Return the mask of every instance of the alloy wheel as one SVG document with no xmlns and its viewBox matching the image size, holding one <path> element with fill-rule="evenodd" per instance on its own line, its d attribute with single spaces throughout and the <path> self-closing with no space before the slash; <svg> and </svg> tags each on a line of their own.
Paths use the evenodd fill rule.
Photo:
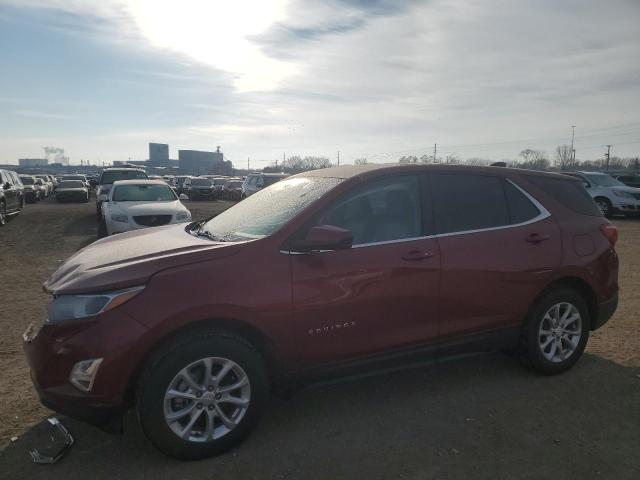
<svg viewBox="0 0 640 480">
<path fill-rule="evenodd" d="M 602 213 L 606 218 L 609 214 L 609 204 L 604 200 L 600 200 L 600 199 L 596 201 L 596 202 Z"/>
<path fill-rule="evenodd" d="M 236 363 L 231 360 L 219 357 L 208 357 L 196 361 L 179 371 L 170 383 L 164 395 L 164 417 L 169 428 L 181 439 L 194 442 L 205 442 L 221 438 L 234 429 L 241 421 L 248 410 L 251 398 L 251 389 L 249 379 L 245 371 Z"/>
<path fill-rule="evenodd" d="M 582 319 L 579 310 L 572 303 L 562 302 L 554 305 L 546 312 L 540 324 L 538 338 L 540 350 L 546 359 L 554 363 L 559 363 L 568 359 L 576 350 L 580 342 L 582 335 Z"/>
</svg>

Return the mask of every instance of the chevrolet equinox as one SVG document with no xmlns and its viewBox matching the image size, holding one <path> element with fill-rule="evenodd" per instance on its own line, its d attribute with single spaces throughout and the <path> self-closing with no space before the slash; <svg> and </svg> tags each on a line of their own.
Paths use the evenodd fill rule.
<svg viewBox="0 0 640 480">
<path fill-rule="evenodd" d="M 43 286 L 52 296 L 45 323 L 28 328 L 23 337 L 33 380 L 44 406 L 114 431 L 120 429 L 122 413 L 133 406 L 144 434 L 160 451 L 183 460 L 215 455 L 238 443 L 257 423 L 270 391 L 290 391 L 292 385 L 337 375 L 351 375 L 408 361 L 496 349 L 513 352 L 532 368 L 547 375 L 567 371 L 583 354 L 590 332 L 602 326 L 614 314 L 618 300 L 617 229 L 608 222 L 578 179 L 557 174 L 493 167 L 402 165 L 328 168 L 292 176 L 258 192 L 212 219 L 130 232 L 97 241 L 70 257 Z"/>
</svg>

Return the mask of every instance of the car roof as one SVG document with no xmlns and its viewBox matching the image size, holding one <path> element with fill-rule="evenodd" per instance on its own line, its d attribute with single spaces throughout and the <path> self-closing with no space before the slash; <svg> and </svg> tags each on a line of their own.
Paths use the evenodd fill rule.
<svg viewBox="0 0 640 480">
<path fill-rule="evenodd" d="M 409 173 L 420 172 L 459 173 L 463 172 L 489 175 L 508 176 L 517 175 L 538 176 L 550 178 L 575 180 L 575 178 L 566 176 L 562 173 L 548 172 L 516 168 L 511 168 L 492 166 L 479 166 L 463 165 L 441 164 L 369 164 L 360 166 L 350 165 L 314 170 L 297 174 L 293 177 L 318 177 L 348 179 L 354 177 L 365 177 L 383 175 L 389 173 L 400 173 L 404 172 Z"/>
<path fill-rule="evenodd" d="M 117 167 L 115 168 L 108 168 L 104 169 L 102 173 L 113 171 L 139 171 L 145 173 L 146 173 L 144 169 L 136 168 L 121 167 Z"/>
<path fill-rule="evenodd" d="M 166 182 L 162 180 L 156 179 L 133 179 L 129 180 L 119 180 L 114 182 L 114 186 L 129 185 L 160 185 L 167 186 Z"/>
</svg>

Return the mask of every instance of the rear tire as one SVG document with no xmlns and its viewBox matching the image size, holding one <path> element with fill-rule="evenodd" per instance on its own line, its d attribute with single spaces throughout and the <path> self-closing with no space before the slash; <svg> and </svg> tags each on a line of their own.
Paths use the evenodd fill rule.
<svg viewBox="0 0 640 480">
<path fill-rule="evenodd" d="M 523 329 L 522 352 L 521 357 L 525 364 L 542 373 L 549 375 L 561 373 L 572 367 L 579 359 L 587 344 L 591 322 L 590 313 L 584 298 L 575 290 L 568 288 L 559 288 L 550 291 L 542 296 L 531 309 Z"/>
<path fill-rule="evenodd" d="M 183 460 L 196 460 L 220 454 L 238 444 L 256 425 L 262 413 L 268 394 L 267 373 L 261 356 L 247 341 L 231 334 L 212 330 L 199 330 L 177 338 L 160 349 L 143 370 L 138 386 L 136 402 L 136 411 L 141 428 L 151 443 L 165 454 Z M 226 365 L 228 370 L 222 374 Z"/>
<path fill-rule="evenodd" d="M 0 226 L 2 226 L 6 225 L 7 219 L 6 205 L 3 203 L 1 204 L 0 205 Z"/>
</svg>

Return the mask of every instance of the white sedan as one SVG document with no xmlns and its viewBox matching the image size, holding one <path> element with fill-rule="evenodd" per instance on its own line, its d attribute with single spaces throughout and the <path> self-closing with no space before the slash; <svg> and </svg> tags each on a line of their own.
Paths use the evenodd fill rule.
<svg viewBox="0 0 640 480">
<path fill-rule="evenodd" d="M 113 186 L 109 193 L 107 201 L 103 202 L 102 207 L 103 218 L 99 229 L 99 237 L 139 229 L 191 221 L 191 213 L 182 203 L 171 188 L 163 180 L 124 180 L 114 182 Z"/>
</svg>

